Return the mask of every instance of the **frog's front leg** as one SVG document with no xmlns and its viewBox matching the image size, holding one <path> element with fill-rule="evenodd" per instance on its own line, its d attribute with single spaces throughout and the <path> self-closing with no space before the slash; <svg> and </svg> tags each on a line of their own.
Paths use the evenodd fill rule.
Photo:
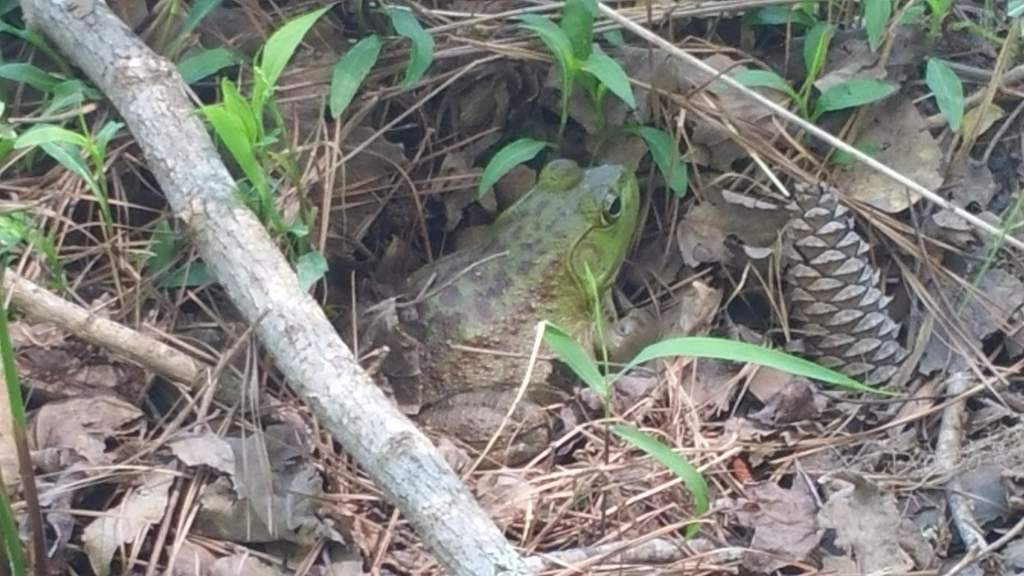
<svg viewBox="0 0 1024 576">
<path fill-rule="evenodd" d="M 483 449 L 498 429 L 515 400 L 517 389 L 496 386 L 473 389 L 451 395 L 423 408 L 417 418 L 424 426 L 454 437 L 478 449 Z M 551 439 L 552 420 L 544 406 L 561 398 L 556 394 L 539 394 L 532 390 L 516 407 L 491 451 L 491 457 L 511 465 L 522 464 L 539 454 L 548 447 Z"/>
</svg>

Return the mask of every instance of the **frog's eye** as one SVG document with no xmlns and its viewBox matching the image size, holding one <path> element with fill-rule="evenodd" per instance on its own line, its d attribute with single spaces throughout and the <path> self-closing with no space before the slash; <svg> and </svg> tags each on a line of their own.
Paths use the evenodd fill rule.
<svg viewBox="0 0 1024 576">
<path fill-rule="evenodd" d="M 559 159 L 551 162 L 544 167 L 538 178 L 538 185 L 544 189 L 553 190 L 567 190 L 571 189 L 579 183 L 583 176 L 583 171 L 576 162 L 566 159 Z"/>
<path fill-rule="evenodd" d="M 604 196 L 602 204 L 602 220 L 605 225 L 610 225 L 616 222 L 622 214 L 622 201 L 619 194 L 610 192 Z"/>
</svg>

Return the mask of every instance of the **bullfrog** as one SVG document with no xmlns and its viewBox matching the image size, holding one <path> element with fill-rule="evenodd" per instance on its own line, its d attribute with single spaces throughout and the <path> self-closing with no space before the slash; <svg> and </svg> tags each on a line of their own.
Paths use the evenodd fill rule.
<svg viewBox="0 0 1024 576">
<path fill-rule="evenodd" d="M 542 169 L 533 188 L 501 214 L 473 247 L 458 250 L 421 268 L 408 279 L 410 301 L 403 310 L 403 326 L 423 351 L 416 371 L 400 362 L 393 366 L 403 377 L 388 377 L 399 404 L 420 406 L 419 422 L 479 447 L 486 444 L 505 416 L 525 375 L 538 321 L 547 320 L 561 327 L 586 347 L 591 338 L 594 312 L 586 275 L 588 266 L 603 301 L 618 273 L 638 223 L 639 205 L 638 182 L 631 171 L 613 164 L 583 169 L 571 160 L 553 160 Z M 549 442 L 549 420 L 543 407 L 563 397 L 561 391 L 545 383 L 552 367 L 546 361 L 536 365 L 531 382 L 497 447 L 511 461 L 520 461 L 540 452 Z"/>
</svg>

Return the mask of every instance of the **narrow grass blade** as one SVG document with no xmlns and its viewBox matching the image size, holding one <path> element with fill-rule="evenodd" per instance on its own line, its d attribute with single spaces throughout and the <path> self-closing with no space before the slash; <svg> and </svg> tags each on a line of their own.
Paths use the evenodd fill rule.
<svg viewBox="0 0 1024 576">
<path fill-rule="evenodd" d="M 654 359 L 678 356 L 712 358 L 731 361 L 752 363 L 777 369 L 781 371 L 818 380 L 855 391 L 886 395 L 893 393 L 872 388 L 840 373 L 812 362 L 783 352 L 752 344 L 713 337 L 678 337 L 664 340 L 648 346 L 641 351 L 618 375 L 623 374 L 633 367 Z"/>
<path fill-rule="evenodd" d="M 617 425 L 612 428 L 614 433 L 654 458 L 681 479 L 693 497 L 694 503 L 694 512 L 698 515 L 702 515 L 708 511 L 708 487 L 706 481 L 697 469 L 687 460 L 673 451 L 669 447 L 638 429 L 627 425 Z M 692 537 L 696 535 L 699 529 L 698 524 L 691 524 L 687 529 L 687 536 Z"/>
<path fill-rule="evenodd" d="M 816 80 L 824 65 L 830 42 L 835 30 L 835 26 L 822 22 L 810 29 L 806 35 L 803 54 L 807 79 L 805 86 L 809 86 Z"/>
<path fill-rule="evenodd" d="M 0 79 L 7 79 L 16 82 L 25 84 L 42 92 L 49 93 L 54 92 L 57 86 L 61 83 L 60 79 L 31 64 L 18 62 L 10 63 L 0 64 Z"/>
<path fill-rule="evenodd" d="M 562 329 L 550 323 L 546 323 L 544 337 L 545 341 L 559 359 L 571 369 L 588 387 L 602 398 L 606 397 L 608 389 L 606 381 L 599 371 L 596 365 L 588 353 L 570 336 Z"/>
</svg>

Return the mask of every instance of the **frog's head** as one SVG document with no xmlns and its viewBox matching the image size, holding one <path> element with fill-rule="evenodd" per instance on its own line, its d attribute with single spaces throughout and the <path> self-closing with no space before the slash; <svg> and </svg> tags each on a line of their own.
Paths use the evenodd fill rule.
<svg viewBox="0 0 1024 576">
<path fill-rule="evenodd" d="M 613 282 L 621 266 L 638 223 L 639 205 L 638 183 L 632 172 L 618 165 L 604 165 L 583 170 L 571 160 L 557 160 L 548 164 L 539 175 L 536 189 L 549 196 L 562 208 L 560 218 L 551 224 L 568 243 L 568 250 L 563 256 L 570 272 L 579 287 L 587 287 L 586 272 L 588 266 L 596 281 L 598 292 L 603 293 Z"/>
</svg>

